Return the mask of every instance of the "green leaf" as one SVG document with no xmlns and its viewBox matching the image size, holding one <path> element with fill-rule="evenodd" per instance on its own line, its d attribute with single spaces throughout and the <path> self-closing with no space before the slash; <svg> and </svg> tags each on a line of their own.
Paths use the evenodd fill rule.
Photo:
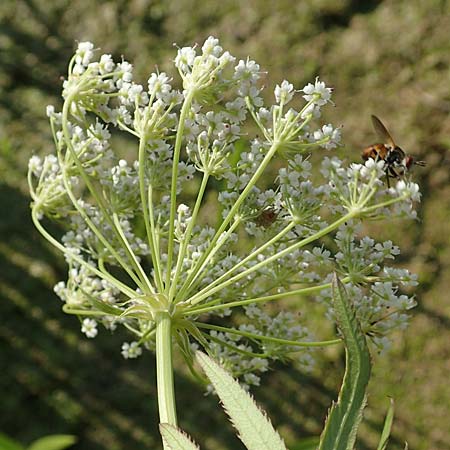
<svg viewBox="0 0 450 450">
<path fill-rule="evenodd" d="M 283 440 L 275 430 L 264 412 L 258 408 L 251 395 L 242 388 L 237 381 L 232 378 L 228 373 L 204 353 L 198 351 L 196 354 L 196 359 L 204 371 L 214 387 L 223 404 L 225 410 L 230 417 L 233 424 L 239 432 L 239 437 L 246 446 L 248 450 L 286 450 Z"/>
<path fill-rule="evenodd" d="M 110 315 L 116 316 L 120 316 L 122 314 L 123 310 L 107 303 L 99 300 L 94 297 L 88 293 L 86 291 L 82 290 L 83 294 L 87 297 L 88 301 L 98 310 Z"/>
<path fill-rule="evenodd" d="M 178 329 L 176 335 L 175 333 L 175 338 L 178 345 L 181 353 L 190 371 L 193 376 L 200 384 L 207 385 L 208 381 L 204 375 L 197 371 L 194 365 L 194 356 L 192 348 L 190 344 L 189 337 L 186 330 L 184 328 Z"/>
<path fill-rule="evenodd" d="M 2 433 L 0 433 L 0 450 L 25 450 L 25 448 L 18 442 L 14 440 L 6 435 Z"/>
<path fill-rule="evenodd" d="M 167 423 L 163 423 L 159 425 L 160 430 L 165 446 L 168 446 L 170 450 L 200 450 L 200 447 L 194 443 L 190 437 L 181 430 L 174 426 Z"/>
<path fill-rule="evenodd" d="M 320 440 L 319 450 L 353 450 L 358 427 L 362 418 L 362 412 L 366 403 L 366 389 L 370 377 L 371 367 L 370 356 L 365 337 L 356 318 L 354 310 L 347 296 L 344 286 L 335 273 L 332 282 L 334 306 L 337 324 L 342 334 L 346 350 L 346 368 L 342 385 L 337 402 L 331 406 Z"/>
<path fill-rule="evenodd" d="M 290 450 L 316 450 L 319 444 L 319 437 L 317 436 L 312 436 L 314 437 L 310 437 L 302 439 L 294 444 L 289 446 Z"/>
<path fill-rule="evenodd" d="M 393 399 L 390 399 L 390 405 L 387 412 L 385 420 L 384 425 L 380 439 L 380 441 L 378 445 L 377 450 L 386 450 L 389 439 L 390 434 L 393 421 L 394 413 L 394 403 Z"/>
<path fill-rule="evenodd" d="M 26 449 L 29 450 L 62 450 L 67 448 L 73 445 L 76 441 L 76 437 L 72 435 L 49 435 L 51 436 L 46 436 L 35 441 Z"/>
<path fill-rule="evenodd" d="M 120 317 L 130 317 L 140 319 L 147 319 L 147 320 L 152 317 L 154 311 L 153 308 L 148 305 L 145 305 L 141 304 L 139 305 L 135 305 L 128 307 L 125 311 L 121 312 Z"/>
</svg>

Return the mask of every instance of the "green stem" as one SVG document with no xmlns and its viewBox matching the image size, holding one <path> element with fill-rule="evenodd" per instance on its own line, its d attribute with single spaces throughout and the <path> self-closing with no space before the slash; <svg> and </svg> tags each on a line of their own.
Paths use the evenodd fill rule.
<svg viewBox="0 0 450 450">
<path fill-rule="evenodd" d="M 95 316 L 104 317 L 105 315 L 106 314 L 102 311 L 91 310 L 77 309 L 72 309 L 70 305 L 66 304 L 64 304 L 62 308 L 62 309 L 64 313 L 73 315 L 82 316 L 97 317 Z"/>
<path fill-rule="evenodd" d="M 132 298 L 136 297 L 136 292 L 107 272 L 103 272 L 94 267 L 81 258 L 80 256 L 72 252 L 47 232 L 40 222 L 36 215 L 36 212 L 33 208 L 32 213 L 32 221 L 37 229 L 45 239 L 64 254 L 68 256 L 79 264 L 98 276 L 98 277 L 107 281 L 128 297 Z"/>
<path fill-rule="evenodd" d="M 152 231 L 151 221 L 154 219 L 150 217 L 149 205 L 147 203 L 151 201 L 150 194 L 150 190 L 148 193 L 148 198 L 145 185 L 145 154 L 146 134 L 140 137 L 138 154 L 139 166 L 139 186 L 143 212 L 145 228 L 146 229 L 147 239 L 151 252 L 151 257 L 156 276 L 155 277 L 157 286 L 159 291 L 162 292 L 162 283 L 159 271 L 156 270 L 157 266 L 159 269 L 159 254 L 156 253 Z M 152 189 L 149 185 L 149 190 Z"/>
<path fill-rule="evenodd" d="M 340 339 L 336 339 L 324 341 L 306 341 L 302 342 L 272 337 L 243 331 L 209 324 L 198 322 L 194 322 L 195 325 L 200 328 L 208 329 L 226 333 L 230 333 L 249 338 L 255 340 L 259 340 L 293 346 L 302 347 L 323 347 L 338 344 L 343 341 Z"/>
<path fill-rule="evenodd" d="M 106 221 L 108 221 L 120 241 L 122 240 L 120 235 L 105 206 L 103 201 L 92 184 L 79 159 L 72 145 L 68 125 L 68 120 L 70 105 L 75 97 L 75 93 L 68 96 L 63 105 L 62 117 L 62 127 L 66 143 L 70 154 L 86 185 L 101 211 Z M 60 160 L 64 186 L 74 206 L 100 241 L 112 254 L 134 282 L 145 292 L 149 292 L 149 286 L 145 284 L 145 280 L 139 279 L 133 271 L 122 260 L 122 259 L 103 235 L 93 223 L 78 202 L 73 193 L 70 186 L 67 173 L 65 167 L 67 162 Z M 134 261 L 131 255 L 128 255 L 133 265 Z M 128 253 L 126 246 L 124 250 Z"/>
<path fill-rule="evenodd" d="M 180 291 L 184 292 L 187 286 L 189 286 L 203 266 L 205 261 L 213 250 L 217 251 L 225 242 L 224 239 L 216 249 L 216 245 L 220 237 L 236 214 L 241 205 L 249 194 L 251 190 L 263 173 L 265 169 L 277 151 L 280 145 L 278 142 L 273 142 L 269 150 L 258 168 L 230 210 L 228 214 L 217 231 L 208 248 L 199 260 L 181 288 Z"/>
<path fill-rule="evenodd" d="M 406 195 L 401 197 L 400 197 L 389 200 L 379 204 L 364 208 L 362 212 L 364 213 L 368 213 L 376 210 L 377 209 L 392 205 L 393 204 L 406 199 L 409 197 Z"/>
<path fill-rule="evenodd" d="M 293 290 L 261 297 L 257 297 L 243 300 L 218 304 L 212 304 L 216 301 L 212 301 L 205 305 L 196 308 L 188 309 L 182 313 L 185 315 L 197 315 L 216 311 L 217 310 L 243 306 L 250 304 L 263 303 L 268 301 L 277 300 L 285 297 L 297 295 L 301 295 L 301 296 L 313 294 L 322 290 L 331 288 L 331 283 L 326 283 L 326 284 Z M 350 281 L 350 276 L 340 280 L 344 283 Z"/>
<path fill-rule="evenodd" d="M 212 283 L 199 292 L 191 298 L 191 301 L 196 299 L 198 296 L 202 296 L 204 295 L 209 296 L 208 292 L 213 288 L 219 284 L 228 277 L 234 272 L 246 264 L 250 260 L 255 258 L 267 248 L 274 244 L 279 240 L 283 238 L 296 224 L 292 221 L 282 230 L 275 236 L 267 242 L 246 257 L 234 266 Z"/>
<path fill-rule="evenodd" d="M 192 231 L 195 225 L 197 217 L 208 181 L 209 177 L 209 173 L 205 171 L 203 175 L 202 181 L 199 190 L 193 212 L 187 227 L 181 247 L 179 251 L 175 273 L 172 282 L 169 293 L 169 302 L 173 299 L 179 275 L 190 239 L 191 239 Z"/>
<path fill-rule="evenodd" d="M 195 266 L 193 270 L 196 270 L 196 273 L 201 273 L 208 264 L 219 250 L 224 242 L 228 242 L 227 241 L 229 237 L 235 230 L 241 222 L 241 220 L 238 216 L 230 227 L 213 248 L 209 251 L 208 256 L 203 262 L 202 266 Z M 176 303 L 180 302 L 184 298 L 186 298 L 191 291 L 197 287 L 200 282 L 201 284 L 202 278 L 199 276 L 194 278 L 190 284 L 185 283 L 178 293 Z"/>
<path fill-rule="evenodd" d="M 152 251 L 155 255 L 155 257 L 152 255 L 154 267 L 156 282 L 159 289 L 159 293 L 163 291 L 163 279 L 162 274 L 159 247 L 159 235 L 156 231 L 154 216 L 153 199 L 153 189 L 150 183 L 148 190 L 148 205 L 150 221 L 150 240 Z"/>
<path fill-rule="evenodd" d="M 257 353 L 245 350 L 239 347 L 242 347 L 240 346 L 236 346 L 226 341 L 215 336 L 209 334 L 207 336 L 210 341 L 218 343 L 225 347 L 226 347 L 242 355 L 253 358 L 267 358 L 271 355 L 267 353 Z"/>
<path fill-rule="evenodd" d="M 113 213 L 113 222 L 116 226 L 117 232 L 120 236 L 124 246 L 130 256 L 135 267 L 138 275 L 146 284 L 149 288 L 152 293 L 156 293 L 155 292 L 151 283 L 133 251 L 123 231 L 118 217 L 116 213 Z"/>
<path fill-rule="evenodd" d="M 169 292 L 170 286 L 174 246 L 174 234 L 176 211 L 176 205 L 178 169 L 178 165 L 180 157 L 181 147 L 185 123 L 196 90 L 191 89 L 188 93 L 183 104 L 180 114 L 175 144 L 172 170 L 170 215 L 169 224 L 168 245 L 167 260 L 166 287 L 165 285 L 166 292 Z"/>
<path fill-rule="evenodd" d="M 169 312 L 165 311 L 160 311 L 155 314 L 156 328 L 156 354 L 157 376 L 157 386 L 160 423 L 168 423 L 176 427 L 177 423 L 173 373 L 172 346 L 172 322 Z"/>
<path fill-rule="evenodd" d="M 314 241 L 326 235 L 341 225 L 357 215 L 357 211 L 353 211 L 348 213 L 328 226 L 313 235 L 298 242 L 271 256 L 249 268 L 211 289 L 207 293 L 193 297 L 190 302 L 192 305 L 197 304 L 206 298 L 246 276 L 273 262 Z"/>
</svg>

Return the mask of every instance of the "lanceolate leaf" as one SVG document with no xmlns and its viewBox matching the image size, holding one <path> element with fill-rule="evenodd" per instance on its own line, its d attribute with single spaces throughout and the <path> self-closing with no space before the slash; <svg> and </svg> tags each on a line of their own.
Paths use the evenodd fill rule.
<svg viewBox="0 0 450 450">
<path fill-rule="evenodd" d="M 283 440 L 275 430 L 266 415 L 256 405 L 251 395 L 244 390 L 231 376 L 209 357 L 201 352 L 196 352 L 196 358 L 214 387 L 224 406 L 224 408 L 230 417 L 233 424 L 238 431 L 240 438 L 248 450 L 286 450 Z"/>
<path fill-rule="evenodd" d="M 337 402 L 333 404 L 330 410 L 320 439 L 319 450 L 353 450 L 358 427 L 362 418 L 362 414 L 366 401 L 366 389 L 370 376 L 371 367 L 370 356 L 364 334 L 361 330 L 354 311 L 345 291 L 344 287 L 335 274 L 332 282 L 335 314 L 338 326 L 343 336 L 346 350 L 346 369 L 342 385 Z"/>
<path fill-rule="evenodd" d="M 378 450 L 386 450 L 389 439 L 390 434 L 394 415 L 394 402 L 391 398 L 390 400 L 390 404 L 385 420 L 383 429 L 377 449 Z"/>
<path fill-rule="evenodd" d="M 164 423 L 159 425 L 160 431 L 165 445 L 171 450 L 200 450 L 200 447 L 195 444 L 191 439 L 191 438 L 178 428 L 166 423 Z"/>
</svg>

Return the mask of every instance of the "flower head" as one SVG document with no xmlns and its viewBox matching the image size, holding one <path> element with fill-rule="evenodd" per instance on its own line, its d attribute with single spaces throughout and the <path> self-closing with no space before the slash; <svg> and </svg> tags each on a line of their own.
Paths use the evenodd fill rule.
<svg viewBox="0 0 450 450">
<path fill-rule="evenodd" d="M 390 331 L 406 326 L 408 310 L 415 305 L 413 297 L 400 290 L 417 282 L 408 271 L 388 266 L 400 252 L 394 243 L 362 235 L 361 222 L 366 218 L 415 217 L 414 205 L 420 198 L 418 186 L 403 178 L 388 190 L 386 186 L 384 161 L 367 160 L 364 164 L 344 162 L 336 156 L 322 157 L 321 172 L 313 177 L 313 162 L 321 158 L 324 149 L 332 151 L 341 141 L 341 129 L 329 124 L 318 123 L 321 108 L 331 101 L 331 89 L 318 79 L 304 87 L 299 110 L 288 105 L 298 92 L 286 79 L 275 86 L 275 104 L 263 104 L 260 65 L 248 58 L 237 61 L 224 49 L 216 38 L 210 37 L 200 46 L 180 48 L 174 62 L 184 87 L 181 92 L 172 86 L 172 76 L 165 72 L 149 74 L 147 87 L 133 82 L 133 66 L 125 61 L 115 62 L 109 53 L 95 59 L 94 44 L 80 43 L 69 66 L 69 76 L 64 84 L 62 113 L 48 106 L 47 110 L 57 148 L 53 154 L 30 157 L 28 177 L 32 199 L 32 218 L 43 235 L 63 253 L 68 266 L 67 281 L 57 283 L 54 290 L 64 303 L 64 311 L 81 316 L 83 334 L 93 339 L 102 325 L 110 330 L 123 325 L 136 339 L 123 344 L 121 352 L 126 359 L 136 358 L 146 349 L 160 351 L 161 322 L 170 321 L 168 345 L 177 345 L 190 364 L 192 348 L 204 346 L 247 384 L 259 384 L 259 375 L 268 370 L 270 360 L 284 360 L 295 357 L 306 369 L 312 365 L 312 354 L 304 347 L 314 338 L 288 299 L 313 293 L 326 307 L 328 319 L 334 319 L 330 286 L 331 274 L 337 270 L 354 304 L 363 328 L 377 347 L 386 347 Z M 55 221 L 66 230 L 56 239 L 45 228 L 46 219 Z M 281 298 L 287 299 L 282 313 L 264 306 Z M 122 133 L 127 139 L 112 139 Z"/>
<path fill-rule="evenodd" d="M 308 83 L 302 90 L 304 93 L 303 97 L 307 101 L 318 106 L 322 106 L 329 102 L 330 102 L 332 90 L 331 88 L 326 87 L 325 83 L 319 80 L 319 78 L 317 77 L 314 84 Z"/>
</svg>

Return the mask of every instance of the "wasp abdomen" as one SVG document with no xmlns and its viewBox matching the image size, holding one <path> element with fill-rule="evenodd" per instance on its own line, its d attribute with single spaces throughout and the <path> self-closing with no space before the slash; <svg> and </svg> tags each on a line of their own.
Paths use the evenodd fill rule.
<svg viewBox="0 0 450 450">
<path fill-rule="evenodd" d="M 383 144 L 374 144 L 370 146 L 365 148 L 362 153 L 362 157 L 365 161 L 371 158 L 371 159 L 380 160 L 385 160 L 389 152 L 389 149 Z"/>
</svg>

